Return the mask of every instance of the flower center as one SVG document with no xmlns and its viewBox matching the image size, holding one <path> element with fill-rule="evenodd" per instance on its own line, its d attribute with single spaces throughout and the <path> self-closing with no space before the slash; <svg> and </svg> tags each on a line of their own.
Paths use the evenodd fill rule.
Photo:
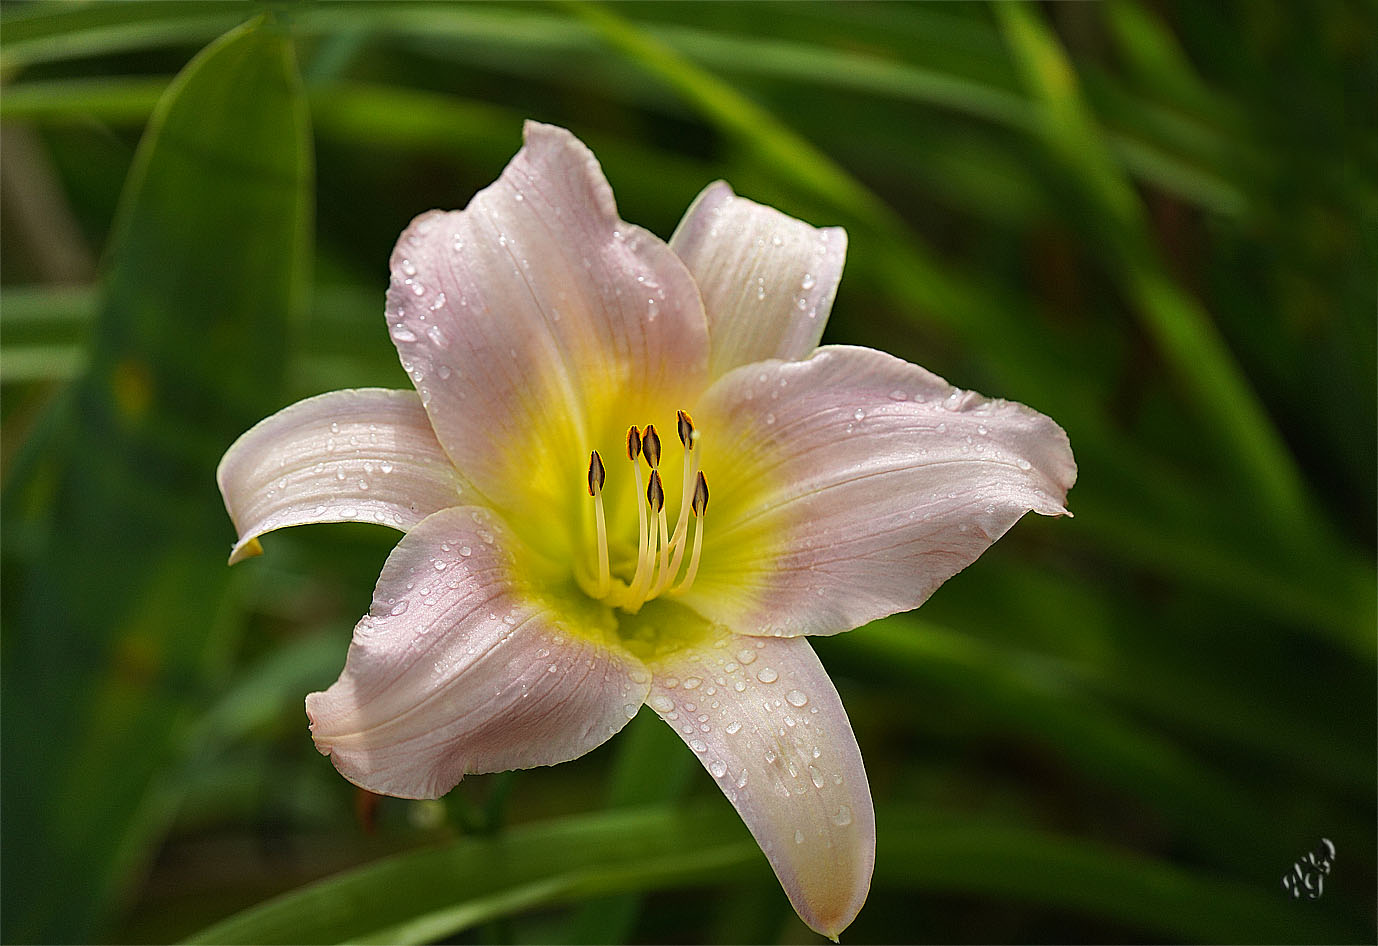
<svg viewBox="0 0 1378 946">
<path fill-rule="evenodd" d="M 673 531 L 669 525 L 660 470 L 661 442 L 654 425 L 628 428 L 625 449 L 635 477 L 639 530 L 634 561 L 625 562 L 622 575 L 614 574 L 610 557 L 603 493 L 606 473 L 599 451 L 591 451 L 587 486 L 594 503 L 597 539 L 596 574 L 587 574 L 581 569 L 575 569 L 581 586 L 591 597 L 635 615 L 646 602 L 663 595 L 675 598 L 691 588 L 698 571 L 703 543 L 703 518 L 709 498 L 705 477 L 699 466 L 698 433 L 686 412 L 678 411 L 677 429 L 683 448 L 681 500 Z M 680 575 L 691 530 L 694 537 L 687 567 Z M 644 479 L 640 462 L 643 457 L 649 469 L 649 477 Z"/>
</svg>

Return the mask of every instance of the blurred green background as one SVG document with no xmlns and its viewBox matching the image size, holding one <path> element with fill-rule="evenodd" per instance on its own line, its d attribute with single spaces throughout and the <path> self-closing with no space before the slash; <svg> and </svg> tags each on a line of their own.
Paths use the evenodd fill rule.
<svg viewBox="0 0 1378 946">
<path fill-rule="evenodd" d="M 714 178 L 810 222 L 848 227 L 850 256 L 826 340 L 883 347 L 972 389 L 1029 403 L 1066 427 L 1081 467 L 1068 521 L 1028 520 L 919 610 L 816 644 L 851 714 L 876 797 L 879 850 L 873 893 L 845 941 L 1080 941 L 1373 942 L 1375 935 L 1375 292 L 1378 63 L 1371 4 L 1114 0 L 1097 4 L 714 3 L 496 4 L 5 3 L 1 15 L 0 395 L 3 414 L 3 940 L 8 941 L 811 942 L 736 815 L 674 736 L 646 712 L 606 747 L 559 768 L 468 779 L 442 803 L 377 799 L 355 792 L 311 746 L 301 698 L 333 681 L 395 532 L 325 525 L 270 536 L 267 556 L 226 569 L 232 530 L 213 483 L 214 464 L 235 435 L 298 397 L 347 386 L 408 386 L 381 318 L 388 253 L 405 223 L 427 208 L 459 208 L 516 153 L 524 117 L 567 125 L 597 152 L 626 217 L 667 237 L 694 194 Z M 1279 881 L 1324 836 L 1339 851 L 1320 900 L 1290 899 Z"/>
</svg>

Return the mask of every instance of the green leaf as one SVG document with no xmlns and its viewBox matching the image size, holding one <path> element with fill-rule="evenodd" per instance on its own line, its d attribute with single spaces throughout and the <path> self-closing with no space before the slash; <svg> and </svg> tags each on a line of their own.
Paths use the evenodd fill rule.
<svg viewBox="0 0 1378 946">
<path fill-rule="evenodd" d="M 231 537 L 214 481 L 215 462 L 235 436 L 278 404 L 283 377 L 285 325 L 303 312 L 310 245 L 312 168 L 308 119 L 290 43 L 270 21 L 258 20 L 224 36 L 191 61 L 160 99 L 123 192 L 86 372 L 69 393 L 50 445 L 19 482 L 7 484 L 4 517 L 38 537 L 18 558 L 6 550 L 7 585 L 3 703 L 7 762 L 26 775 L 5 797 L 4 938 L 13 941 L 90 940 L 157 838 L 168 812 L 162 782 L 191 709 L 232 641 L 233 623 L 224 620 L 229 578 L 223 559 Z"/>
<path fill-rule="evenodd" d="M 435 942 L 486 921 L 539 907 L 558 906 L 600 894 L 698 886 L 729 887 L 777 883 L 743 824 L 721 798 L 675 810 L 663 807 L 585 815 L 519 827 L 495 838 L 462 838 L 444 845 L 401 854 L 325 879 L 252 908 L 195 934 L 186 943 L 252 943 Z M 1362 925 L 1319 913 L 1299 910 L 1276 890 L 1273 878 L 1259 888 L 1222 881 L 1135 856 L 1098 843 L 963 816 L 933 816 L 883 808 L 877 810 L 878 844 L 874 888 L 987 896 L 1048 905 L 1127 924 L 1151 938 L 1239 942 L 1339 941 L 1353 938 Z"/>
</svg>

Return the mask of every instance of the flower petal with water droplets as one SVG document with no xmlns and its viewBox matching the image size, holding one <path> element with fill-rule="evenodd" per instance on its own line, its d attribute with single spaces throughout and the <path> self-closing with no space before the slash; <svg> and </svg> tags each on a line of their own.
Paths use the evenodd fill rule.
<svg viewBox="0 0 1378 946">
<path fill-rule="evenodd" d="M 738 366 L 774 358 L 793 360 L 806 358 L 821 338 L 841 276 L 847 248 L 846 232 L 838 227 L 816 228 L 771 208 L 734 195 L 730 187 L 721 181 L 707 187 L 692 204 L 671 239 L 670 246 L 686 262 L 698 285 L 708 319 L 711 344 L 711 375 L 715 378 Z"/>
<path fill-rule="evenodd" d="M 240 537 L 230 556 L 231 564 L 258 552 L 257 537 L 272 530 L 309 523 L 351 521 L 383 524 L 404 531 L 436 511 L 461 502 L 462 481 L 441 448 L 415 392 L 378 389 L 354 389 L 327 393 L 293 404 L 257 424 L 232 444 L 218 467 L 217 478 L 227 509 Z"/>
<path fill-rule="evenodd" d="M 870 791 L 855 737 L 836 691 L 807 640 L 797 638 L 753 638 L 729 635 L 717 645 L 683 650 L 649 663 L 654 675 L 648 704 L 680 735 L 733 804 L 766 855 L 798 914 L 812 929 L 833 938 L 851 923 L 867 897 L 874 865 L 875 825 Z M 700 687 L 668 686 L 670 680 L 702 679 Z M 742 662 L 739 650 L 750 652 L 754 660 Z"/>
<path fill-rule="evenodd" d="M 1077 471 L 1065 434 L 1052 420 L 1022 405 L 985 398 L 956 388 L 926 370 L 872 349 L 828 346 L 805 362 L 772 362 L 740 368 L 717 381 L 694 411 L 705 432 L 703 468 L 713 472 L 716 504 L 708 513 L 701 571 L 684 602 L 709 618 L 745 633 L 787 636 L 837 633 L 921 604 L 941 583 L 968 565 L 1028 511 L 1060 516 Z"/>
<path fill-rule="evenodd" d="M 434 514 L 406 535 L 389 557 L 378 582 L 370 612 L 357 624 L 342 675 L 328 690 L 310 695 L 305 703 L 316 745 L 347 779 L 370 791 L 409 798 L 434 798 L 447 792 L 465 775 L 549 765 L 579 757 L 615 734 L 633 717 L 647 695 L 650 677 L 639 661 L 620 650 L 611 631 L 580 624 L 581 614 L 564 613 L 558 600 L 543 596 L 527 582 L 532 555 L 494 514 L 478 507 L 457 507 Z"/>
<path fill-rule="evenodd" d="M 673 411 L 706 386 L 707 325 L 694 281 L 682 262 L 659 237 L 619 220 L 612 193 L 592 153 L 565 129 L 528 122 L 523 146 L 495 183 L 477 194 L 463 211 L 427 213 L 417 218 L 402 235 L 392 255 L 386 317 L 397 349 L 431 417 L 439 439 L 456 464 L 515 527 L 524 526 L 530 508 L 563 508 L 584 476 L 590 444 L 599 444 L 603 425 L 618 436 L 653 409 Z"/>
</svg>

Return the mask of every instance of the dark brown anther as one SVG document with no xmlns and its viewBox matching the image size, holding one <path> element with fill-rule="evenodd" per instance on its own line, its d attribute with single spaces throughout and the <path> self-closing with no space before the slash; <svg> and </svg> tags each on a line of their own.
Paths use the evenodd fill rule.
<svg viewBox="0 0 1378 946">
<path fill-rule="evenodd" d="M 697 476 L 691 508 L 694 514 L 699 517 L 703 516 L 705 511 L 709 496 L 706 480 L 703 473 L 700 471 Z"/>
<path fill-rule="evenodd" d="M 646 496 L 652 513 L 658 513 L 664 508 L 664 492 L 658 471 L 652 470 Z"/>
<path fill-rule="evenodd" d="M 628 429 L 626 441 L 628 459 L 634 462 L 640 457 L 642 450 L 642 439 L 638 429 L 634 424 Z"/>
<path fill-rule="evenodd" d="M 596 450 L 591 452 L 588 474 L 588 488 L 590 496 L 596 496 L 601 492 L 605 482 L 605 470 L 599 454 Z"/>
<path fill-rule="evenodd" d="M 661 455 L 661 441 L 653 425 L 647 425 L 642 434 L 642 448 L 648 464 L 653 470 L 658 469 Z"/>
<path fill-rule="evenodd" d="M 677 421 L 678 435 L 682 444 L 689 448 L 692 446 L 692 439 L 694 432 L 694 426 L 690 417 L 685 411 L 681 410 L 677 412 Z"/>
</svg>

